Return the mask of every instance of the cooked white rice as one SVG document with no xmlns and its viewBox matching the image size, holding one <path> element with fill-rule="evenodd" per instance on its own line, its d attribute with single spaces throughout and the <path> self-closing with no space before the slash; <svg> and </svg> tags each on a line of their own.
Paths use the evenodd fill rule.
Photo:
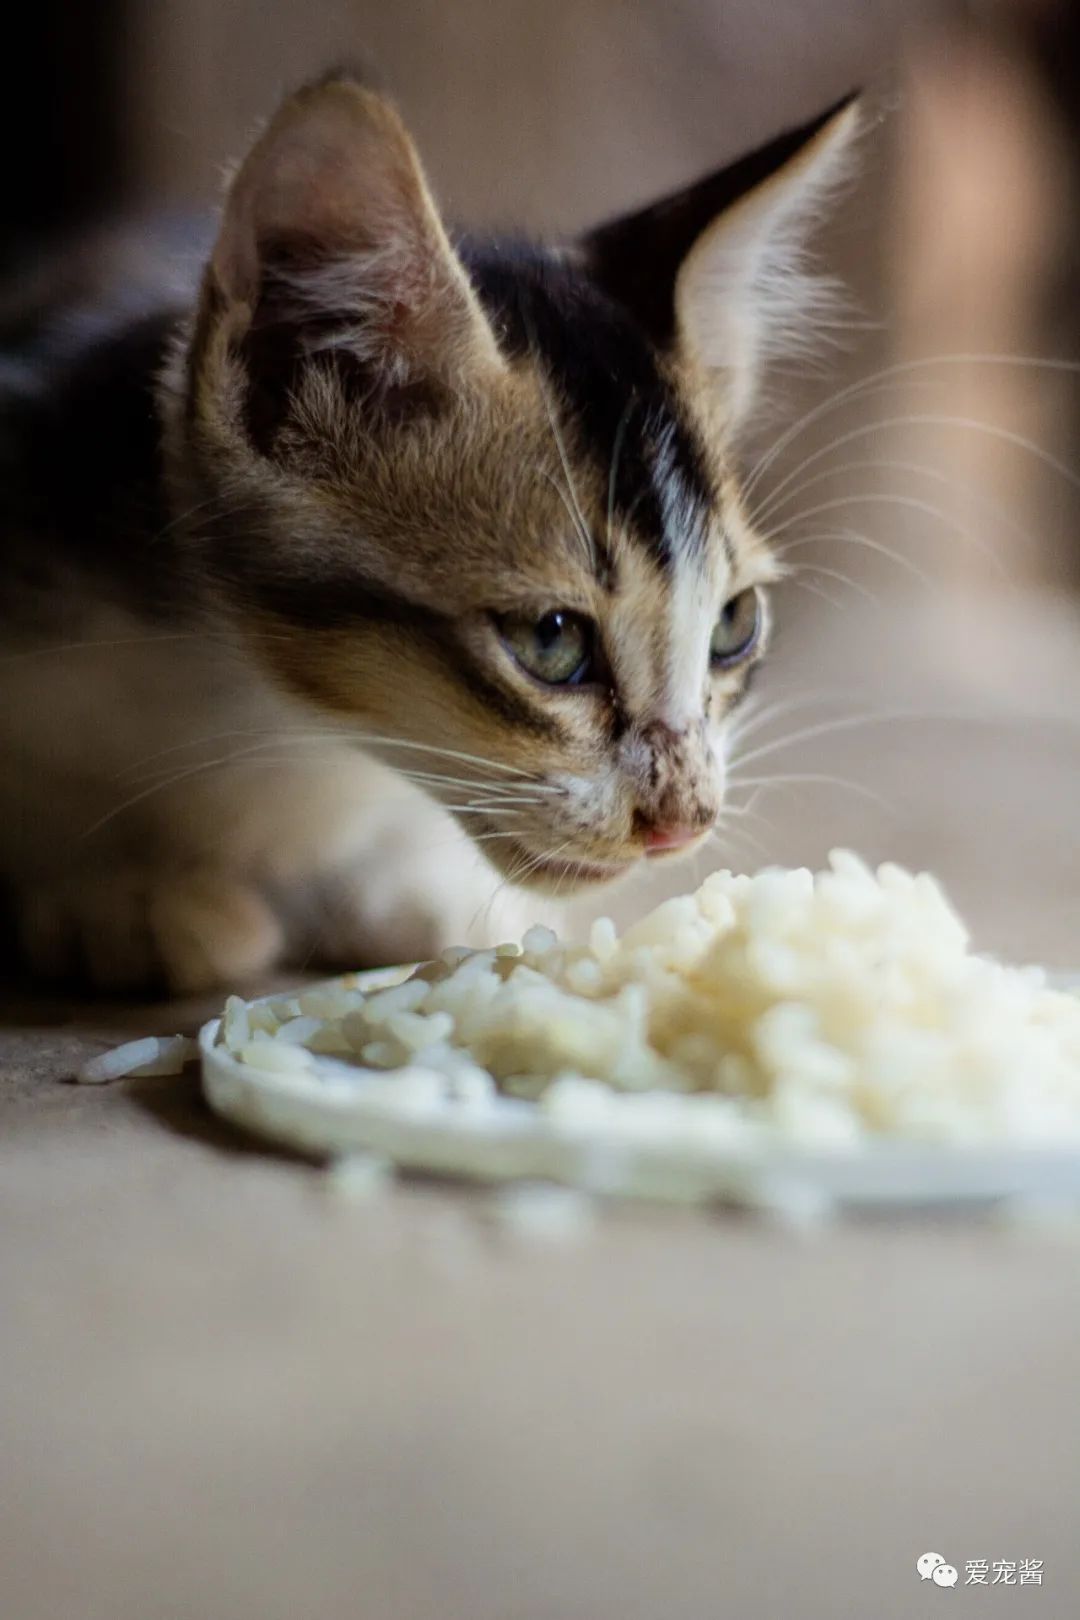
<svg viewBox="0 0 1080 1620">
<path fill-rule="evenodd" d="M 850 852 L 835 852 L 825 872 L 768 869 L 752 877 L 720 871 L 693 893 L 666 902 L 620 937 L 610 921 L 596 922 L 586 944 L 562 945 L 548 929 L 532 928 L 520 944 L 484 951 L 452 950 L 395 986 L 368 991 L 354 978 L 263 1003 L 229 999 L 219 1040 L 248 1070 L 284 1081 L 323 1080 L 336 1111 L 347 1106 L 350 1081 L 367 1108 L 417 1121 L 507 1118 L 507 1098 L 548 1126 L 603 1140 L 724 1151 L 767 1140 L 789 1146 L 843 1150 L 884 1136 L 920 1142 L 1046 1146 L 1080 1142 L 1080 999 L 1049 987 L 1042 969 L 1008 967 L 969 951 L 967 932 L 934 879 L 885 864 L 875 873 Z"/>
<path fill-rule="evenodd" d="M 162 1077 L 179 1075 L 187 1064 L 198 1057 L 198 1046 L 196 1040 L 180 1035 L 165 1037 L 150 1036 L 128 1042 L 99 1054 L 82 1065 L 75 1077 L 79 1084 L 102 1084 L 124 1078 Z"/>
</svg>

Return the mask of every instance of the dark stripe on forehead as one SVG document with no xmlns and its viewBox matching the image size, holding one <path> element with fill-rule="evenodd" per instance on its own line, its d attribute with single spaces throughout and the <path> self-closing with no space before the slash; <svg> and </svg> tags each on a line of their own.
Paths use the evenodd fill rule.
<svg viewBox="0 0 1080 1620">
<path fill-rule="evenodd" d="M 667 458 L 685 499 L 703 515 L 715 502 L 701 449 L 671 384 L 660 372 L 657 354 L 630 316 L 604 294 L 580 271 L 543 249 L 513 242 L 480 243 L 466 239 L 458 249 L 504 350 L 512 356 L 537 355 L 575 421 L 580 444 L 600 472 L 605 492 L 614 467 L 612 511 L 630 531 L 645 541 L 661 564 L 669 564 L 674 543 L 692 547 L 705 525 L 693 525 L 697 532 L 678 537 L 668 532 L 655 484 L 656 466 Z"/>
</svg>

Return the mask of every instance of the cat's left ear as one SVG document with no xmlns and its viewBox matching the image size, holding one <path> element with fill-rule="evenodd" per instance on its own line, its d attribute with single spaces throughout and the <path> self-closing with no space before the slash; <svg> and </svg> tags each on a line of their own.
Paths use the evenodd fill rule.
<svg viewBox="0 0 1080 1620">
<path fill-rule="evenodd" d="M 345 74 L 334 74 L 295 93 L 280 108 L 231 181 L 204 285 L 203 314 L 195 339 L 196 377 L 202 353 L 218 342 L 243 366 L 248 420 L 258 442 L 268 442 L 312 361 L 326 362 L 353 378 L 372 408 L 400 411 L 460 390 L 471 378 L 503 367 L 493 333 L 447 236 L 410 137 L 394 107 L 384 96 Z"/>
<path fill-rule="evenodd" d="M 806 272 L 803 245 L 829 195 L 846 175 L 850 150 L 860 125 L 856 98 L 849 97 L 807 125 L 791 131 L 687 189 L 590 232 L 580 244 L 587 270 L 606 292 L 631 311 L 657 347 L 705 378 L 728 426 L 736 428 L 751 407 L 763 367 L 774 355 L 805 349 L 822 314 L 822 282 Z"/>
</svg>

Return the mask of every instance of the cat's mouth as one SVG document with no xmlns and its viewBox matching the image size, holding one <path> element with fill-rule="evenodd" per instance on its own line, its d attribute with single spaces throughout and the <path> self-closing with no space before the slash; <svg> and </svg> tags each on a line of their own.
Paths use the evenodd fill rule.
<svg viewBox="0 0 1080 1620">
<path fill-rule="evenodd" d="M 610 882 L 623 875 L 638 863 L 634 859 L 604 864 L 556 859 L 543 861 L 536 869 L 543 881 L 569 882 L 578 886 L 591 886 Z"/>
<path fill-rule="evenodd" d="M 513 846 L 500 851 L 500 863 L 511 882 L 527 887 L 548 890 L 564 895 L 580 889 L 608 884 L 623 876 L 639 863 L 637 857 L 601 863 L 570 858 L 557 855 L 541 856 L 514 841 Z"/>
</svg>

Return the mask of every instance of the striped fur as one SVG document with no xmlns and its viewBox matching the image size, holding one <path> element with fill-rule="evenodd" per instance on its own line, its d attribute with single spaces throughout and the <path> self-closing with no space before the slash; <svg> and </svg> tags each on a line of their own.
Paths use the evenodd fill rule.
<svg viewBox="0 0 1080 1620">
<path fill-rule="evenodd" d="M 729 668 L 710 663 L 710 636 L 726 602 L 773 579 L 776 565 L 740 515 L 731 439 L 759 366 L 757 337 L 743 372 L 702 333 L 704 289 L 733 271 L 724 218 L 753 246 L 737 296 L 747 299 L 773 212 L 789 238 L 795 199 L 850 139 L 848 112 L 785 139 L 711 189 L 723 210 L 673 204 L 571 244 L 452 238 L 444 228 L 403 125 L 383 96 L 333 77 L 289 100 L 233 179 L 218 236 L 185 315 L 176 300 L 73 323 L 40 310 L 14 326 L 0 385 L 12 387 L 0 439 L 10 544 L 0 575 L 0 605 L 13 655 L 0 659 L 0 738 L 10 761 L 0 786 L 0 875 L 13 893 L 24 949 L 40 972 L 84 971 L 103 985 L 164 980 L 182 989 L 251 973 L 297 951 L 353 961 L 429 953 L 472 922 L 496 876 L 565 892 L 628 872 L 658 829 L 710 830 L 723 802 L 723 725 L 766 645 L 767 612 L 755 646 Z M 580 685 L 545 686 L 517 662 L 499 631 L 506 614 L 541 616 L 556 609 L 584 616 L 594 628 L 595 660 Z"/>
</svg>

